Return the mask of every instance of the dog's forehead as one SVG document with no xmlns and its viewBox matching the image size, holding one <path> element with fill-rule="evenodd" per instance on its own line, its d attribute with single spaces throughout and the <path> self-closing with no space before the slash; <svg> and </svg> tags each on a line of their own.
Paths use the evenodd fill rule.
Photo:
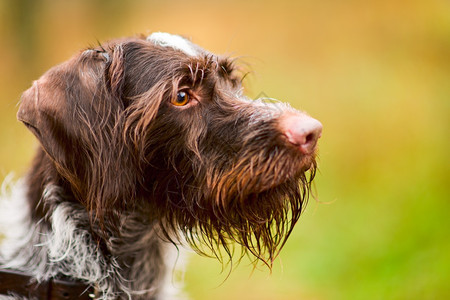
<svg viewBox="0 0 450 300">
<path fill-rule="evenodd" d="M 195 45 L 186 39 L 180 36 L 162 32 L 155 32 L 148 36 L 147 40 L 157 45 L 164 47 L 169 47 L 181 51 L 190 56 L 195 57 L 199 55 L 199 47 Z"/>
</svg>

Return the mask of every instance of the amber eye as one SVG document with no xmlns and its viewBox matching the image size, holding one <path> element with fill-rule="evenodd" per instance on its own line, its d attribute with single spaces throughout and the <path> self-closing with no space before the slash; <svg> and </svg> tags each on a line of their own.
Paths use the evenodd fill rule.
<svg viewBox="0 0 450 300">
<path fill-rule="evenodd" d="M 182 106 L 186 105 L 189 101 L 190 99 L 188 93 L 184 91 L 179 91 L 177 94 L 176 98 L 172 99 L 171 103 L 176 106 Z"/>
</svg>

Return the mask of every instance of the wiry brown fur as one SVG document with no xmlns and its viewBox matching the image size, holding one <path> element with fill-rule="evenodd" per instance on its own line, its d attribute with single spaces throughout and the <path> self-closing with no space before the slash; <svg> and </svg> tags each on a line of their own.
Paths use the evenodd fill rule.
<svg viewBox="0 0 450 300">
<path fill-rule="evenodd" d="M 160 47 L 140 38 L 128 38 L 109 42 L 99 47 L 82 52 L 66 62 L 50 70 L 24 94 L 18 116 L 34 133 L 42 145 L 29 176 L 29 198 L 34 208 L 34 219 L 48 223 L 58 203 L 41 201 L 45 186 L 52 184 L 63 190 L 62 202 L 69 202 L 84 207 L 89 224 L 85 224 L 98 243 L 105 256 L 122 257 L 127 265 L 134 257 L 110 249 L 118 249 L 122 236 L 129 243 L 130 232 L 124 224 L 124 216 L 131 215 L 133 222 L 164 240 L 174 242 L 187 241 L 198 253 L 213 254 L 222 259 L 222 250 L 231 257 L 235 243 L 242 246 L 243 254 L 248 253 L 270 266 L 289 236 L 301 213 L 310 192 L 310 185 L 315 173 L 314 154 L 304 155 L 288 142 L 280 129 L 279 120 L 286 112 L 299 113 L 284 104 L 256 105 L 241 95 L 241 83 L 232 60 L 201 50 L 201 55 L 192 57 L 169 47 Z M 175 107 L 169 103 L 180 89 L 187 89 L 198 102 L 188 107 Z"/>
</svg>

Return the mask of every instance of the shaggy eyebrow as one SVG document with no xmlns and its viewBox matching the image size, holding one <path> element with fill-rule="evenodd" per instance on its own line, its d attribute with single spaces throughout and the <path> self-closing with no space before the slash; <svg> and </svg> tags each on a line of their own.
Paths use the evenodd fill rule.
<svg viewBox="0 0 450 300">
<path fill-rule="evenodd" d="M 218 67 L 219 65 L 220 71 L 219 69 L 221 75 L 228 77 L 235 71 L 234 61 L 228 58 L 220 58 L 218 62 Z"/>
</svg>

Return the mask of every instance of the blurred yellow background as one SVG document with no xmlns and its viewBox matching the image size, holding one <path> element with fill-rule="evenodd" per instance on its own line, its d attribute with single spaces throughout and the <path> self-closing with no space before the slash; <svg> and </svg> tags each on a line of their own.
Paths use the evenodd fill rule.
<svg viewBox="0 0 450 300">
<path fill-rule="evenodd" d="M 320 144 L 319 172 L 316 178 L 317 202 L 312 199 L 271 274 L 264 268 L 254 270 L 245 261 L 226 279 L 228 271 L 221 273 L 221 267 L 216 260 L 194 256 L 190 259 L 186 276 L 186 290 L 192 299 L 252 299 L 256 300 L 333 299 L 450 299 L 450 2 L 446 0 L 376 1 L 289 0 L 267 1 L 156 1 L 78 0 L 72 1 L 0 0 L 0 13 L 0 180 L 14 170 L 17 178 L 26 171 L 37 143 L 32 135 L 15 119 L 16 105 L 22 92 L 48 68 L 68 58 L 80 49 L 111 38 L 155 31 L 164 31 L 185 35 L 212 52 L 238 56 L 251 65 L 254 73 L 246 82 L 248 96 L 254 97 L 261 93 L 290 103 L 297 108 L 304 109 L 323 123 L 324 131 Z"/>
</svg>

